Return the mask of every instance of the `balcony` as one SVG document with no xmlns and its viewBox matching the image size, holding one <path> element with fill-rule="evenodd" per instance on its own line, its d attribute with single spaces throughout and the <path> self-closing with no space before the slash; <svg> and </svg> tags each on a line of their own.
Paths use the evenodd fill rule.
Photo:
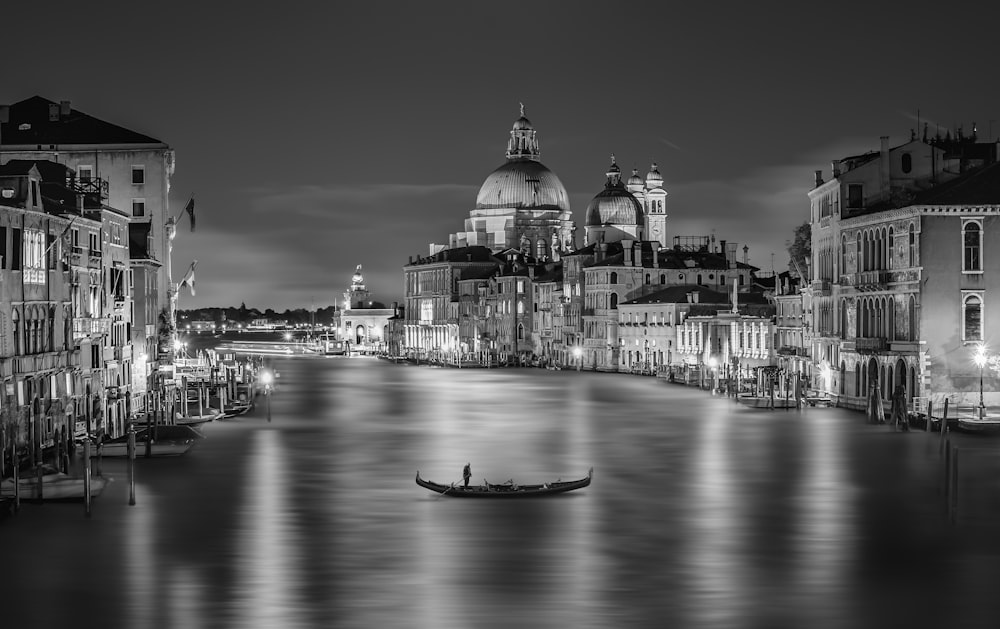
<svg viewBox="0 0 1000 629">
<path fill-rule="evenodd" d="M 887 344 L 887 339 L 883 337 L 859 337 L 855 339 L 855 351 L 858 353 L 878 353 L 886 350 Z"/>
<path fill-rule="evenodd" d="M 858 290 L 867 291 L 878 291 L 887 290 L 891 277 L 891 272 L 887 270 L 874 270 L 855 273 L 853 283 Z"/>
<path fill-rule="evenodd" d="M 99 318 L 77 317 L 72 320 L 74 340 L 110 334 L 111 322 L 111 318 Z"/>
<path fill-rule="evenodd" d="M 76 193 L 90 196 L 94 196 L 102 200 L 107 200 L 109 193 L 109 185 L 107 181 L 103 179 L 94 177 L 87 179 L 79 179 L 70 175 L 66 180 L 66 188 Z"/>
<path fill-rule="evenodd" d="M 831 293 L 831 282 L 828 280 L 814 280 L 812 283 L 813 294 L 816 296 L 829 296 Z"/>
</svg>

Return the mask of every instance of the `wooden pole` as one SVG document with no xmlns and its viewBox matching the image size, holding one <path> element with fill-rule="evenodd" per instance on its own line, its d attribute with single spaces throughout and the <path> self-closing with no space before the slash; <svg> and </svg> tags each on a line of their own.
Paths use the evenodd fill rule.
<svg viewBox="0 0 1000 629">
<path fill-rule="evenodd" d="M 12 441 L 12 445 L 13 453 L 12 457 L 13 473 L 14 499 L 14 510 L 16 514 L 19 511 L 20 507 L 20 494 L 19 471 L 19 458 L 16 447 L 16 441 Z"/>
<path fill-rule="evenodd" d="M 129 491 L 129 506 L 135 506 L 135 463 L 136 437 L 134 423 L 130 422 L 128 428 L 128 440 L 127 444 L 128 456 L 128 469 Z"/>
<path fill-rule="evenodd" d="M 91 460 L 90 456 L 91 452 L 91 441 L 89 437 L 84 441 L 84 495 L 85 517 L 91 517 Z"/>
<path fill-rule="evenodd" d="M 950 399 L 946 398 L 944 403 L 943 416 L 941 421 L 940 438 L 940 447 L 941 451 L 944 451 L 946 440 L 947 426 L 949 406 Z"/>
<path fill-rule="evenodd" d="M 43 494 L 43 482 L 42 463 L 41 459 L 37 459 L 37 463 L 35 465 L 36 474 L 37 492 L 37 500 L 42 501 L 44 497 Z"/>
<path fill-rule="evenodd" d="M 926 417 L 925 426 L 925 432 L 930 433 L 931 429 L 931 424 L 933 416 L 932 412 L 933 408 L 933 404 L 932 401 L 928 401 Z"/>
<path fill-rule="evenodd" d="M 144 450 L 144 458 L 150 458 L 152 454 L 151 450 L 152 444 L 152 429 L 153 413 L 155 412 L 154 408 L 150 408 L 154 405 L 155 396 L 151 396 L 147 407 L 146 422 L 146 438 Z"/>
</svg>

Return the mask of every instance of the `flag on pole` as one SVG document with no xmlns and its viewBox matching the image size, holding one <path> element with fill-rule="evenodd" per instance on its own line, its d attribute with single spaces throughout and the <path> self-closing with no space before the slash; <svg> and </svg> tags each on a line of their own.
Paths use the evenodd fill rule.
<svg viewBox="0 0 1000 629">
<path fill-rule="evenodd" d="M 194 270 L 198 260 L 194 260 L 190 266 L 188 271 L 178 284 L 178 288 L 185 286 L 189 288 L 192 296 L 195 296 L 195 277 Z"/>
<path fill-rule="evenodd" d="M 190 220 L 191 232 L 195 231 L 195 216 L 194 212 L 195 208 L 195 204 L 193 195 L 185 207 L 185 211 L 188 213 Z"/>
</svg>

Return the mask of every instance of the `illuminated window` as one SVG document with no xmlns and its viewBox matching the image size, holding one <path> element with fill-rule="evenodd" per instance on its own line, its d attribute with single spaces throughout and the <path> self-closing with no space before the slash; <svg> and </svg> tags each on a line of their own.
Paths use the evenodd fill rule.
<svg viewBox="0 0 1000 629">
<path fill-rule="evenodd" d="M 975 293 L 965 295 L 963 302 L 963 341 L 967 342 L 972 341 L 979 342 L 983 340 L 982 335 L 982 298 L 981 294 Z"/>
<path fill-rule="evenodd" d="M 982 230 L 980 224 L 975 221 L 967 221 L 963 227 L 963 272 L 982 272 L 983 268 L 982 263 Z"/>
</svg>

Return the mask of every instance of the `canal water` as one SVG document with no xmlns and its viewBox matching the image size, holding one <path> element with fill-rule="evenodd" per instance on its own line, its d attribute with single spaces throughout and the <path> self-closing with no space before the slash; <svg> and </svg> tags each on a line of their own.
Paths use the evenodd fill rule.
<svg viewBox="0 0 1000 629">
<path fill-rule="evenodd" d="M 895 433 L 842 409 L 758 411 L 697 390 L 638 376 L 521 369 L 490 370 L 414 367 L 362 357 L 281 359 L 268 424 L 263 397 L 252 415 L 204 427 L 206 439 L 180 459 L 137 459 L 136 506 L 129 506 L 125 462 L 105 459 L 101 473 L 114 479 L 85 519 L 82 504 L 25 504 L 20 514 L 0 522 L 0 626 L 15 628 L 281 628 L 734 627 L 742 628 L 997 627 L 1000 616 L 1000 544 L 996 543 L 1000 464 L 982 438 L 962 452 L 961 505 L 952 524 L 947 513 L 939 439 L 921 432 Z M 548 499 L 503 501 L 449 499 L 417 487 L 414 474 L 440 482 L 458 481 L 468 461 L 475 480 L 533 482 L 583 477 L 593 467 L 592 486 Z"/>
</svg>

